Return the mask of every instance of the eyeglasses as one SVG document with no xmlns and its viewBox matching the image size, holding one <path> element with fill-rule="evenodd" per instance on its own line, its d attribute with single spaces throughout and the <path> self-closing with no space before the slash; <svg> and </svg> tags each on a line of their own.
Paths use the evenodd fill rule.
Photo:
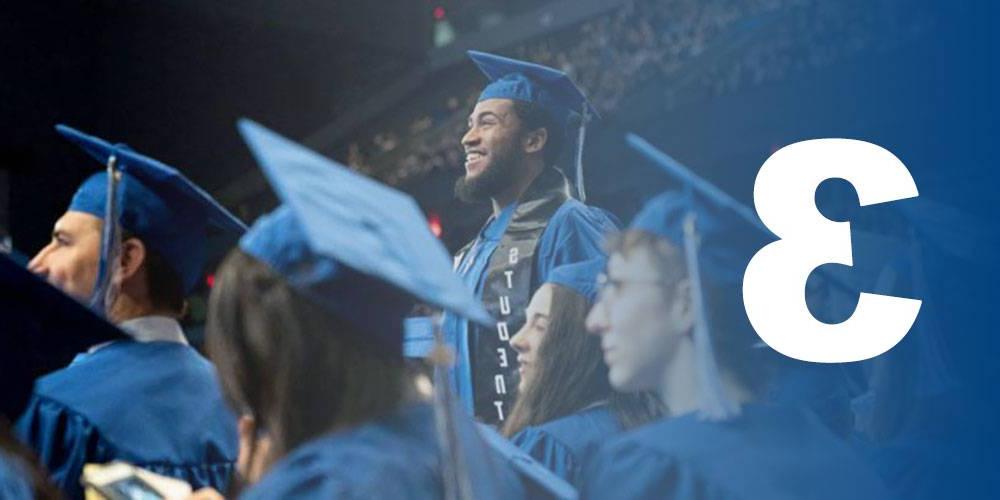
<svg viewBox="0 0 1000 500">
<path fill-rule="evenodd" d="M 630 283 L 637 284 L 662 285 L 664 281 L 658 278 L 632 279 L 621 279 L 613 278 L 604 273 L 599 273 L 596 282 L 598 289 L 598 295 L 600 299 L 614 299 L 619 297 L 622 289 L 625 285 Z"/>
</svg>

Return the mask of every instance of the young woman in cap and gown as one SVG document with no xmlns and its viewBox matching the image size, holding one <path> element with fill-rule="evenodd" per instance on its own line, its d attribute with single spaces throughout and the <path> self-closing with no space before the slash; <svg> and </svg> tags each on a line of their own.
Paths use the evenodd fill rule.
<svg viewBox="0 0 1000 500">
<path fill-rule="evenodd" d="M 608 382 L 599 339 L 586 333 L 584 325 L 586 315 L 595 298 L 598 277 L 604 268 L 605 258 L 600 258 L 555 268 L 549 281 L 540 287 L 527 308 L 525 325 L 511 338 L 511 345 L 518 352 L 520 379 L 517 402 L 502 430 L 513 442 L 558 475 L 578 487 L 581 481 L 580 465 L 602 442 L 626 429 L 633 428 L 660 416 L 660 403 L 651 393 L 621 393 L 613 390 Z"/>
</svg>

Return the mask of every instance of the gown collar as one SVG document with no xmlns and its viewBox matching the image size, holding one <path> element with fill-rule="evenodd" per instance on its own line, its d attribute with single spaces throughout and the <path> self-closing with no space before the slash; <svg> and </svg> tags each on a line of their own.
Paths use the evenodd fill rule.
<svg viewBox="0 0 1000 500">
<path fill-rule="evenodd" d="M 161 341 L 179 343 L 184 345 L 188 345 L 187 340 L 179 323 L 176 319 L 166 316 L 151 315 L 132 319 L 121 322 L 118 326 L 127 333 L 135 340 L 139 342 L 148 342 Z"/>
<path fill-rule="evenodd" d="M 131 319 L 121 322 L 117 326 L 128 334 L 132 340 L 139 342 L 171 342 L 188 346 L 188 342 L 178 321 L 168 316 L 151 315 Z M 93 353 L 111 343 L 107 342 L 90 347 L 88 354 Z"/>
</svg>

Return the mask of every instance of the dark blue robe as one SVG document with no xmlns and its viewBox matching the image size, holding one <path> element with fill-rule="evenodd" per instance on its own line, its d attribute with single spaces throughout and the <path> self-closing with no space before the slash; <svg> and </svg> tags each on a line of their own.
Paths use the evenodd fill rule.
<svg viewBox="0 0 1000 500">
<path fill-rule="evenodd" d="M 41 461 L 50 472 L 53 482 L 71 498 L 83 498 L 79 480 L 85 464 L 121 460 L 154 472 L 186 481 L 196 488 L 209 486 L 225 492 L 233 470 L 238 451 L 236 420 L 224 401 L 214 367 L 191 347 L 180 343 L 119 341 L 78 357 L 71 365 L 38 380 L 29 406 L 17 423 L 18 436 L 37 452 Z"/>
<path fill-rule="evenodd" d="M 297 447 L 275 464 L 259 482 L 240 497 L 246 499 L 270 499 L 285 498 L 308 499 L 374 499 L 379 498 L 438 499 L 444 497 L 440 448 L 438 441 L 433 407 L 425 402 L 404 407 L 391 414 L 351 429 L 322 436 Z M 524 498 L 523 488 L 512 468 L 494 467 L 495 478 L 469 478 L 474 485 L 486 482 L 499 486 L 490 489 L 494 499 Z M 470 435 L 466 432 L 461 434 L 467 441 Z M 474 457 L 470 460 L 481 461 L 481 457 Z"/>
<path fill-rule="evenodd" d="M 577 488 L 581 485 L 580 469 L 585 460 L 595 453 L 601 444 L 622 431 L 622 427 L 607 405 L 603 404 L 536 426 L 527 427 L 511 438 L 512 442 L 559 476 Z"/>
<path fill-rule="evenodd" d="M 803 410 L 758 404 L 745 406 L 741 416 L 725 422 L 707 422 L 692 414 L 659 420 L 625 433 L 606 443 L 593 458 L 584 465 L 581 498 L 661 499 L 726 498 L 761 499 L 863 499 L 886 498 L 890 495 L 876 475 L 845 441 L 837 438 L 813 414 Z"/>
</svg>

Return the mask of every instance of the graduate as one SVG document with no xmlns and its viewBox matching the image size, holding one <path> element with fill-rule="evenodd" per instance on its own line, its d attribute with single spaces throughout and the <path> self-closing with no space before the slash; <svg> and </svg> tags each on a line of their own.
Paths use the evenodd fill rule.
<svg viewBox="0 0 1000 500">
<path fill-rule="evenodd" d="M 519 498 L 524 492 L 515 471 L 483 451 L 470 418 L 458 423 L 452 417 L 463 414 L 432 403 L 403 360 L 403 320 L 418 301 L 453 311 L 477 322 L 489 322 L 489 316 L 450 268 L 446 251 L 427 229 L 426 221 L 412 198 L 347 169 L 246 119 L 239 129 L 283 205 L 260 218 L 221 265 L 210 299 L 207 341 L 211 358 L 217 363 L 227 396 L 249 412 L 258 431 L 267 435 L 270 443 L 261 479 L 242 493 L 241 498 Z M 200 498 L 216 498 L 215 493 L 202 491 Z"/>
<path fill-rule="evenodd" d="M 769 237 L 752 219 L 753 214 L 707 182 L 673 165 L 666 166 L 684 185 L 684 191 L 663 193 L 648 202 L 626 231 L 612 241 L 604 287 L 587 320 L 588 329 L 600 337 L 611 385 L 620 390 L 657 390 L 670 416 L 612 438 L 584 467 L 581 498 L 885 498 L 889 492 L 851 449 L 807 410 L 765 402 L 760 397 L 767 384 L 773 352 L 760 345 L 743 312 L 740 281 L 747 262 Z"/>
<path fill-rule="evenodd" d="M 580 482 L 580 465 L 602 442 L 626 429 L 633 428 L 660 416 L 660 404 L 650 393 L 619 393 L 610 388 L 598 338 L 585 332 L 584 319 L 596 296 L 598 275 L 603 271 L 606 259 L 601 258 L 557 267 L 534 295 L 527 309 L 525 324 L 511 340 L 512 347 L 517 351 L 521 375 L 518 399 L 502 430 L 514 443 L 561 477 L 577 487 Z"/>
<path fill-rule="evenodd" d="M 83 181 L 64 215 L 55 223 L 52 241 L 29 262 L 30 271 L 94 309 L 128 334 L 128 340 L 96 344 L 74 359 L 70 365 L 38 380 L 27 409 L 17 422 L 18 436 L 35 450 L 57 484 L 69 498 L 81 498 L 80 475 L 84 464 L 121 460 L 162 475 L 178 478 L 198 487 L 227 488 L 237 451 L 236 421 L 222 397 L 213 366 L 188 344 L 178 321 L 185 309 L 184 295 L 191 290 L 205 265 L 206 241 L 210 227 L 232 237 L 244 232 L 245 226 L 178 171 L 123 145 L 115 145 L 64 126 L 56 130 L 107 168 Z"/>
<path fill-rule="evenodd" d="M 49 482 L 47 475 L 30 450 L 15 438 L 11 425 L 29 403 L 35 379 L 64 366 L 78 353 L 95 344 L 126 338 L 124 334 L 60 291 L 41 280 L 6 256 L 0 255 L 0 315 L 3 319 L 3 333 L 0 337 L 0 396 L 0 498 L 14 500 L 62 498 L 60 491 Z"/>
<path fill-rule="evenodd" d="M 469 411 L 482 421 L 498 426 L 511 410 L 517 384 L 517 362 L 508 340 L 524 321 L 524 311 L 534 291 L 546 281 L 551 270 L 560 265 L 586 260 L 602 254 L 603 234 L 618 227 L 616 219 L 605 211 L 585 205 L 581 157 L 586 122 L 598 115 L 579 88 L 563 73 L 552 68 L 471 50 L 467 54 L 489 80 L 469 118 L 468 130 L 461 140 L 466 155 L 465 175 L 457 181 L 455 191 L 459 198 L 468 202 L 489 202 L 494 210 L 476 238 L 459 251 L 455 259 L 456 269 L 497 321 L 485 328 L 448 314 L 443 330 L 459 356 L 452 382 Z M 556 163 L 575 134 L 576 138 L 576 197 Z"/>
</svg>

